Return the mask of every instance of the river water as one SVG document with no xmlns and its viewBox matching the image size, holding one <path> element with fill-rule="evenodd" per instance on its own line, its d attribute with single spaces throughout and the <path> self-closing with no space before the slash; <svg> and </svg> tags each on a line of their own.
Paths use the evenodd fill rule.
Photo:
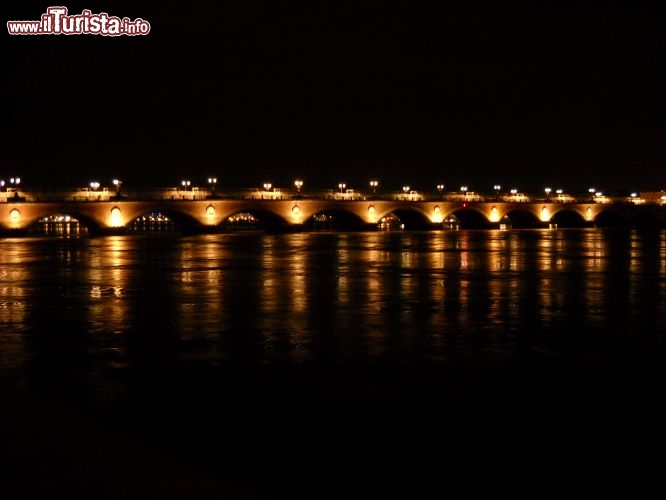
<svg viewBox="0 0 666 500">
<path fill-rule="evenodd" d="M 269 234 L 245 232 L 204 235 L 154 234 L 98 237 L 25 237 L 0 239 L 0 374 L 4 387 L 46 399 L 198 469 L 270 498 L 382 498 L 393 492 L 402 498 L 497 498 L 570 494 L 574 490 L 597 496 L 620 491 L 636 495 L 663 484 L 656 480 L 664 464 L 664 334 L 666 330 L 666 230 L 588 229 L 560 230 L 378 232 Z"/>
</svg>

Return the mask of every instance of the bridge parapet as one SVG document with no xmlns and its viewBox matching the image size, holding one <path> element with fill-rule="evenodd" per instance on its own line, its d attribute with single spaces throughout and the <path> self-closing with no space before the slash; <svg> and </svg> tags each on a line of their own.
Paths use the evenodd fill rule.
<svg viewBox="0 0 666 500">
<path fill-rule="evenodd" d="M 603 203 L 666 204 L 666 193 L 662 191 L 639 193 L 618 197 L 596 194 L 577 197 L 562 193 L 544 197 L 534 197 L 521 193 L 486 195 L 469 191 L 462 192 L 388 191 L 377 193 L 350 189 L 340 190 L 333 189 L 300 191 L 276 187 L 260 188 L 209 189 L 194 186 L 188 187 L 177 186 L 164 188 L 118 189 L 103 187 L 93 188 L 89 187 L 66 189 L 0 188 L 0 202 L 12 202 L 18 194 L 22 201 L 33 202 L 78 201 L 103 201 L 116 200 L 135 201 L 168 200 L 192 201 L 211 199 L 262 199 L 277 200 L 300 199 L 317 200 L 364 201 L 373 200 L 465 202 L 471 203 L 483 202 L 487 203 L 498 202 L 565 203 L 579 204 L 586 203 Z"/>
</svg>

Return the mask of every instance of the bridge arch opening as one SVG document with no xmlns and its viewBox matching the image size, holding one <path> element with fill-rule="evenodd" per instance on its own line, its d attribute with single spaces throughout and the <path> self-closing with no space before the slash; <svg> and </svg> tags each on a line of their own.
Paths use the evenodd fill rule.
<svg viewBox="0 0 666 500">
<path fill-rule="evenodd" d="M 224 231 L 234 232 L 239 231 L 264 231 L 264 223 L 256 216 L 249 212 L 238 212 L 228 217 L 227 219 L 220 223 L 219 228 Z"/>
<path fill-rule="evenodd" d="M 158 211 L 140 215 L 127 224 L 127 228 L 130 232 L 135 233 L 164 232 L 173 232 L 178 230 L 178 226 L 174 220 L 166 214 Z"/>
<path fill-rule="evenodd" d="M 25 233 L 29 235 L 40 236 L 67 237 L 80 237 L 90 234 L 90 227 L 95 225 L 89 219 L 86 223 L 79 217 L 73 215 L 62 213 L 57 213 L 41 217 L 26 228 Z"/>
<path fill-rule="evenodd" d="M 252 231 L 281 232 L 287 230 L 288 226 L 287 221 L 275 213 L 268 210 L 251 208 L 253 209 L 246 209 L 236 212 L 225 219 L 216 228 L 222 231 Z"/>
<path fill-rule="evenodd" d="M 399 228 L 406 230 L 420 230 L 429 229 L 434 226 L 423 213 L 416 210 L 408 209 L 396 209 L 384 217 L 385 221 L 385 225 L 388 221 L 389 226 L 394 225 L 394 218 L 398 220 Z"/>
<path fill-rule="evenodd" d="M 550 222 L 552 224 L 556 224 L 558 228 L 580 228 L 587 227 L 591 224 L 578 212 L 570 209 L 563 209 L 552 215 Z"/>
<path fill-rule="evenodd" d="M 271 212 L 263 210 L 242 210 L 230 215 L 216 225 L 206 225 L 190 215 L 174 210 L 161 209 L 148 212 L 137 217 L 127 225 L 127 229 L 132 233 L 157 232 L 198 233 L 244 231 L 249 230 L 264 231 L 276 228 L 282 228 L 286 226 L 285 221 Z M 214 209 L 210 212 L 214 215 Z"/>
<path fill-rule="evenodd" d="M 452 218 L 458 221 L 458 227 L 464 229 L 488 229 L 492 226 L 489 220 L 479 211 L 471 208 L 462 208 L 454 211 L 445 218 L 445 220 L 449 220 Z"/>
<path fill-rule="evenodd" d="M 126 224 L 125 228 L 127 232 L 136 233 L 168 232 L 185 233 L 190 233 L 199 231 L 202 227 L 201 223 L 194 218 L 182 212 L 165 208 L 159 208 L 139 214 Z"/>
<path fill-rule="evenodd" d="M 316 213 L 303 223 L 303 228 L 307 230 L 320 231 L 332 230 L 339 231 L 355 231 L 367 229 L 371 226 L 364 222 L 360 217 L 353 213 L 345 210 L 331 209 L 326 209 Z"/>
<path fill-rule="evenodd" d="M 507 224 L 509 227 L 521 229 L 529 229 L 540 228 L 544 226 L 544 222 L 540 220 L 538 216 L 532 212 L 526 209 L 514 209 L 506 213 L 503 222 Z"/>
<path fill-rule="evenodd" d="M 377 229 L 381 231 L 398 231 L 404 229 L 404 225 L 398 217 L 391 213 L 390 213 L 380 219 L 377 224 Z"/>
<path fill-rule="evenodd" d="M 599 213 L 594 220 L 595 225 L 598 227 L 622 227 L 628 225 L 628 221 L 623 217 L 625 216 L 614 210 L 608 209 Z"/>
<path fill-rule="evenodd" d="M 631 225 L 637 228 L 645 228 L 645 229 L 666 227 L 666 225 L 656 214 L 650 211 L 646 210 L 642 210 L 637 213 L 631 220 Z"/>
</svg>

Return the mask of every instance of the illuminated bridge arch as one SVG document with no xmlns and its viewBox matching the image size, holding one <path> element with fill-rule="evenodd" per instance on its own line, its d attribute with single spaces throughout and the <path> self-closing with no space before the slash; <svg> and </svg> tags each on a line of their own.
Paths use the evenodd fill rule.
<svg viewBox="0 0 666 500">
<path fill-rule="evenodd" d="M 84 211 L 78 209 L 76 205 L 67 206 L 47 205 L 42 210 L 32 211 L 25 209 L 18 209 L 22 218 L 22 223 L 24 231 L 28 232 L 39 226 L 41 221 L 63 218 L 67 218 L 74 222 L 78 222 L 79 226 L 93 234 L 102 233 L 105 223 L 97 218 Z"/>
<path fill-rule="evenodd" d="M 544 222 L 541 218 L 541 212 L 525 207 L 516 207 L 508 211 L 504 214 L 512 228 L 538 228 L 543 227 Z"/>
<path fill-rule="evenodd" d="M 570 208 L 565 206 L 555 211 L 551 214 L 550 223 L 555 224 L 559 227 L 564 228 L 572 228 L 583 227 L 591 225 L 591 221 L 587 220 L 585 211 L 575 208 Z"/>
<path fill-rule="evenodd" d="M 377 215 L 377 223 L 379 223 L 385 218 L 392 216 L 396 217 L 400 222 L 405 230 L 415 230 L 424 229 L 432 226 L 432 219 L 428 216 L 424 210 L 403 206 L 396 206 Z"/>
<path fill-rule="evenodd" d="M 373 224 L 367 223 L 367 219 L 362 218 L 356 213 L 343 207 L 329 206 L 331 207 L 325 207 L 304 221 L 303 226 L 305 229 L 336 230 L 359 230 L 366 229 Z"/>
<path fill-rule="evenodd" d="M 448 217 L 452 216 L 459 221 L 460 227 L 464 229 L 478 229 L 491 227 L 491 223 L 486 212 L 478 208 L 474 205 L 463 207 L 452 211 L 446 216 Z"/>
<path fill-rule="evenodd" d="M 289 221 L 270 207 L 254 204 L 231 202 L 224 200 L 211 200 L 208 201 L 164 203 L 135 206 L 124 214 L 127 221 L 130 222 L 141 216 L 151 212 L 164 214 L 175 222 L 178 227 L 186 231 L 210 232 L 221 230 L 229 219 L 235 215 L 247 212 L 257 219 L 265 230 L 282 229 L 289 225 Z"/>
<path fill-rule="evenodd" d="M 399 219 L 406 229 L 425 229 L 439 226 L 450 212 L 453 204 L 445 202 L 431 201 L 433 202 L 421 203 L 417 204 L 411 203 L 404 203 L 369 202 L 368 211 L 370 221 L 374 223 L 379 223 L 385 218 L 393 216 Z"/>
<path fill-rule="evenodd" d="M 198 219 L 172 205 L 157 204 L 153 206 L 147 206 L 131 211 L 122 212 L 123 223 L 121 229 L 131 229 L 138 221 L 145 217 L 151 217 L 157 214 L 164 217 L 173 223 L 176 229 L 186 232 L 195 232 L 201 229 L 202 225 Z"/>
<path fill-rule="evenodd" d="M 237 209 L 232 212 L 227 211 L 222 215 L 218 217 L 216 208 L 212 204 L 207 207 L 207 216 L 216 221 L 215 227 L 219 229 L 227 225 L 232 218 L 241 214 L 248 214 L 255 218 L 259 227 L 264 230 L 269 232 L 278 231 L 283 231 L 289 227 L 289 222 L 283 217 L 270 210 L 263 208 L 250 207 Z M 222 220 L 217 220 L 222 216 Z"/>
</svg>

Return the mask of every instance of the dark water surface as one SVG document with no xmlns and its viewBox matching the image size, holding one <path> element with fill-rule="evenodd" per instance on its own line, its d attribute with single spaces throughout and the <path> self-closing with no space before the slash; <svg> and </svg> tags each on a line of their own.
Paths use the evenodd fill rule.
<svg viewBox="0 0 666 500">
<path fill-rule="evenodd" d="M 61 420 L 80 418 L 193 470 L 275 499 L 383 498 L 391 494 L 404 498 L 538 498 L 576 494 L 652 498 L 664 495 L 664 335 L 666 331 L 666 231 L 618 229 L 490 231 L 179 235 L 64 238 L 10 238 L 0 240 L 0 377 L 7 392 L 2 437 L 10 440 L 12 453 L 5 450 L 0 476 L 16 498 L 45 498 L 60 493 L 101 498 L 122 472 L 103 477 L 107 466 L 129 460 L 123 453 L 90 455 L 82 443 L 78 449 L 88 472 L 75 473 L 60 450 L 64 434 L 44 407 L 57 406 Z M 72 424 L 71 438 L 101 446 L 108 437 Z M 168 481 L 168 469 L 138 471 L 127 483 Z M 202 488 L 200 479 L 183 479 L 184 492 Z M 210 498 L 233 498 L 212 485 Z M 97 478 L 77 487 L 93 469 Z M 129 491 L 108 497 L 134 497 Z"/>
</svg>

